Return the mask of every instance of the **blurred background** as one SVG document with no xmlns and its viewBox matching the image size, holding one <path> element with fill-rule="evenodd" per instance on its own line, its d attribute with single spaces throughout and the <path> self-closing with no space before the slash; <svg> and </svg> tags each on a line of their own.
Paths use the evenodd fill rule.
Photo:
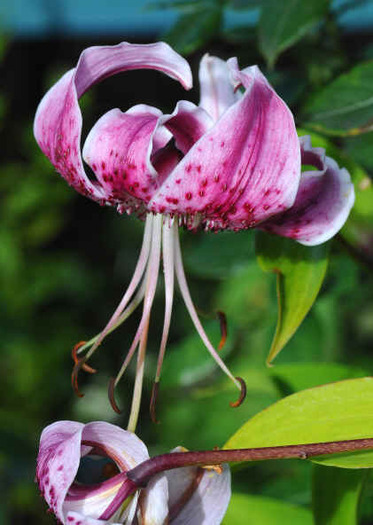
<svg viewBox="0 0 373 525">
<path fill-rule="evenodd" d="M 331 261 L 321 294 L 301 327 L 270 369 L 264 365 L 276 324 L 277 308 L 274 275 L 262 272 L 255 259 L 254 232 L 208 234 L 183 233 L 182 248 L 192 294 L 210 337 L 218 344 L 220 333 L 215 311 L 224 311 L 228 321 L 228 340 L 222 354 L 235 374 L 244 377 L 249 388 L 246 402 L 236 411 L 228 407 L 236 392 L 214 365 L 194 331 L 186 311 L 177 295 L 157 409 L 160 425 L 152 424 L 147 413 L 163 319 L 163 285 L 160 281 L 151 324 L 144 395 L 138 433 L 155 455 L 180 444 L 193 450 L 221 446 L 244 421 L 285 395 L 314 385 L 372 374 L 373 312 L 373 191 L 370 183 L 373 172 L 373 1 L 309 1 L 308 14 L 299 9 L 297 18 L 281 27 L 273 0 L 166 0 L 2 0 L 0 7 L 0 197 L 0 301 L 1 364 L 0 447 L 0 524 L 53 523 L 33 481 L 39 436 L 44 426 L 58 419 L 105 420 L 126 426 L 133 385 L 133 369 L 128 370 L 116 393 L 123 415 L 114 414 L 107 398 L 108 379 L 116 373 L 135 332 L 138 320 L 136 314 L 106 340 L 92 363 L 99 371 L 94 377 L 81 374 L 80 386 L 86 397 L 75 398 L 70 385 L 71 349 L 76 342 L 90 338 L 103 328 L 131 278 L 141 243 L 143 224 L 135 218 L 121 216 L 76 194 L 57 174 L 39 150 L 32 136 L 33 115 L 44 92 L 67 70 L 74 67 L 81 51 L 88 46 L 128 41 L 146 43 L 164 39 L 189 58 L 196 80 L 199 61 L 205 51 L 226 58 L 237 56 L 242 67 L 257 63 L 292 109 L 299 127 L 313 133 L 315 144 L 322 145 L 350 170 L 359 191 L 356 208 L 340 237 L 331 243 Z M 262 509 L 270 504 L 284 506 L 308 524 L 311 493 L 311 467 L 307 462 L 287 461 L 250 466 L 234 474 L 235 491 L 251 496 L 252 522 L 267 525 Z M 136 103 L 152 104 L 169 113 L 181 97 L 199 103 L 198 83 L 186 94 L 178 84 L 160 73 L 137 71 L 106 79 L 83 97 L 81 103 L 84 119 L 83 139 L 98 117 L 115 106 L 124 111 Z M 343 74 L 360 68 L 354 75 L 365 89 L 357 114 L 347 122 L 340 113 L 328 118 L 324 109 L 349 99 L 359 90 L 354 83 L 328 94 L 327 88 Z M 368 482 L 362 504 L 362 524 L 373 523 L 372 482 Z M 236 499 L 236 517 L 226 523 L 239 523 L 240 498 Z M 284 11 L 291 3 L 283 0 Z"/>
</svg>

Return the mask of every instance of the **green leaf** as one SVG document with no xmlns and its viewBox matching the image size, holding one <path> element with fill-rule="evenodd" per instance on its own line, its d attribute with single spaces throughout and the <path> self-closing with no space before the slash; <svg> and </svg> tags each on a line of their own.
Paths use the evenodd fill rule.
<svg viewBox="0 0 373 525">
<path fill-rule="evenodd" d="M 328 243 L 317 246 L 307 247 L 299 244 L 292 240 L 264 233 L 259 231 L 256 237 L 256 251 L 259 264 L 264 271 L 271 271 L 277 273 L 278 318 L 276 330 L 267 360 L 269 364 L 278 354 L 293 335 L 309 311 L 315 300 L 319 291 L 326 273 L 327 265 Z"/>
<path fill-rule="evenodd" d="M 337 136 L 357 135 L 373 129 L 373 61 L 368 61 L 357 65 L 347 72 L 339 77 L 312 97 L 305 108 L 305 118 L 307 125 L 318 131 Z"/>
<path fill-rule="evenodd" d="M 182 14 L 171 30 L 163 37 L 165 41 L 182 54 L 189 54 L 195 51 L 204 45 L 220 31 L 222 19 L 222 6 L 212 3 L 200 6 L 197 6 L 189 12 Z"/>
<path fill-rule="evenodd" d="M 221 524 L 225 525 L 243 524 L 248 525 L 277 525 L 280 523 L 295 525 L 312 525 L 312 515 L 310 511 L 300 506 L 287 503 L 269 497 L 255 496 L 244 494 L 233 494 L 226 514 Z"/>
<path fill-rule="evenodd" d="M 373 158 L 372 154 L 373 146 L 373 132 L 372 132 L 354 137 L 350 137 L 346 138 L 345 142 L 345 146 L 349 155 L 357 162 L 362 164 L 365 167 L 371 171 L 373 171 Z"/>
<path fill-rule="evenodd" d="M 365 377 L 368 373 L 364 369 L 337 363 L 292 363 L 290 364 L 281 364 L 271 368 L 271 375 L 287 388 L 291 393 L 324 384 L 337 381 L 360 377 Z"/>
<path fill-rule="evenodd" d="M 315 525 L 357 525 L 357 519 L 359 502 L 363 485 L 367 475 L 367 471 L 359 470 L 349 470 L 313 465 L 312 502 Z"/>
<path fill-rule="evenodd" d="M 282 1 L 274 0 L 264 0 L 259 25 L 259 45 L 262 53 L 271 67 L 281 52 L 288 48 L 300 39 L 328 12 L 329 0 L 286 0 Z"/>
<path fill-rule="evenodd" d="M 246 422 L 225 444 L 225 449 L 264 447 L 313 443 L 369 438 L 373 437 L 373 378 L 362 378 L 343 381 L 305 390 L 287 397 L 275 403 Z M 357 452 L 332 455 L 311 459 L 317 463 L 346 468 L 373 468 L 373 451 Z"/>
</svg>

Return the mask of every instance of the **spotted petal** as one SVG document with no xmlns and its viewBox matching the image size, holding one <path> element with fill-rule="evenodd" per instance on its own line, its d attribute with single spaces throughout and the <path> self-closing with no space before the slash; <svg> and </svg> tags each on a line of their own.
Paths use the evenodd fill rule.
<svg viewBox="0 0 373 525">
<path fill-rule="evenodd" d="M 339 167 L 333 159 L 325 156 L 324 150 L 320 148 L 311 148 L 310 137 L 301 137 L 302 163 L 309 165 L 314 165 L 318 171 L 309 171 L 302 173 L 299 189 L 294 204 L 292 208 L 267 222 L 263 225 L 263 229 L 284 236 L 293 238 L 305 245 L 316 245 L 327 241 L 339 231 L 345 222 L 353 205 L 355 196 L 352 182 L 347 170 Z"/>
<path fill-rule="evenodd" d="M 41 492 L 49 506 L 61 522 L 64 522 L 64 517 L 62 509 L 67 492 L 75 477 L 79 466 L 81 454 L 80 450 L 81 444 L 81 438 L 84 426 L 83 424 L 69 421 L 61 421 L 53 424 L 44 429 L 41 437 L 37 465 L 36 477 Z"/>
<path fill-rule="evenodd" d="M 156 172 L 151 163 L 150 158 L 153 147 L 153 139 L 158 123 L 159 118 L 162 114 L 158 109 L 143 105 L 138 105 L 124 113 L 117 109 L 111 110 L 98 120 L 87 137 L 83 150 L 83 158 L 92 169 L 113 204 L 129 202 L 126 206 L 130 206 L 131 196 L 140 201 L 149 200 L 157 187 Z"/>
<path fill-rule="evenodd" d="M 108 511 L 125 483 L 130 483 L 123 473 L 149 458 L 148 452 L 143 442 L 132 433 L 110 424 L 102 422 L 95 422 L 85 425 L 69 421 L 62 421 L 49 426 L 44 431 L 41 437 L 37 470 L 37 479 L 41 490 L 47 502 L 60 521 L 65 524 L 71 521 L 68 517 L 72 513 L 78 513 L 93 519 L 98 519 Z M 84 486 L 73 484 L 79 467 L 81 456 L 89 454 L 92 449 L 99 449 L 115 462 L 121 473 L 100 484 Z M 134 512 L 137 500 L 135 496 L 133 501 L 127 500 L 127 507 L 123 518 Z"/>
<path fill-rule="evenodd" d="M 145 45 L 132 45 L 125 42 L 115 46 L 90 47 L 81 54 L 77 67 L 67 73 L 50 89 L 41 102 L 37 111 L 34 124 L 34 133 L 37 141 L 42 150 L 59 172 L 77 191 L 98 201 L 107 202 L 106 189 L 96 182 L 90 181 L 84 170 L 80 150 L 80 144 L 82 124 L 82 118 L 78 102 L 79 97 L 93 85 L 109 76 L 123 71 L 137 69 L 153 69 L 161 71 L 178 80 L 188 90 L 192 84 L 191 72 L 188 63 L 166 44 L 160 43 Z"/>
<path fill-rule="evenodd" d="M 256 67 L 249 68 L 241 72 L 237 69 L 235 62 L 229 62 L 237 81 L 243 84 L 246 89 L 244 96 L 226 111 L 217 122 L 191 149 L 159 189 L 149 204 L 149 208 L 156 213 L 165 208 L 171 213 L 198 215 L 206 226 L 215 229 L 223 228 L 238 229 L 250 227 L 290 207 L 294 201 L 300 179 L 300 149 L 292 114 L 284 102 L 276 94 Z"/>
</svg>

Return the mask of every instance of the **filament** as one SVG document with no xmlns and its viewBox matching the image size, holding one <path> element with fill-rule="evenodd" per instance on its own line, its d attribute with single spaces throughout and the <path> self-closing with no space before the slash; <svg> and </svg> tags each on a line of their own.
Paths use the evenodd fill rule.
<svg viewBox="0 0 373 525">
<path fill-rule="evenodd" d="M 233 375 L 222 360 L 213 346 L 210 341 L 202 326 L 192 301 L 187 283 L 183 266 L 180 245 L 178 231 L 175 230 L 175 266 L 176 274 L 180 290 L 185 304 L 193 323 L 205 346 L 211 355 L 222 370 L 234 383 L 241 392 L 242 390 L 242 383 L 236 378 Z"/>
</svg>

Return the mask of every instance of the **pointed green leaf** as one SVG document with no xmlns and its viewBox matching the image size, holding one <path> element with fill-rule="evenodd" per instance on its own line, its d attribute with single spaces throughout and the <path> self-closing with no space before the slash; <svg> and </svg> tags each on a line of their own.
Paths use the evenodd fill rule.
<svg viewBox="0 0 373 525">
<path fill-rule="evenodd" d="M 367 475 L 367 471 L 361 470 L 351 470 L 313 465 L 312 495 L 312 502 L 315 525 L 357 525 L 358 509 L 362 488 Z"/>
<path fill-rule="evenodd" d="M 305 108 L 307 126 L 312 126 L 312 128 L 329 134 L 342 136 L 347 135 L 357 135 L 373 129 L 373 61 L 368 61 L 357 65 L 325 87 L 313 96 Z"/>
<path fill-rule="evenodd" d="M 271 271 L 277 273 L 278 318 L 276 330 L 267 360 L 268 364 L 276 357 L 295 332 L 309 311 L 317 296 L 325 276 L 327 265 L 328 243 L 308 248 L 294 241 L 258 231 L 256 238 L 256 250 L 258 262 L 264 271 Z"/>
<path fill-rule="evenodd" d="M 282 1 L 276 0 L 264 0 L 259 23 L 259 45 L 262 53 L 271 67 L 274 64 L 279 54 L 299 40 L 328 12 L 329 0 L 286 0 Z"/>
<path fill-rule="evenodd" d="M 223 521 L 223 525 L 245 524 L 270 525 L 277 525 L 280 523 L 295 525 L 312 525 L 312 515 L 310 511 L 300 506 L 287 503 L 269 497 L 255 496 L 244 494 L 233 494 L 227 512 Z"/>
<path fill-rule="evenodd" d="M 373 438 L 373 378 L 362 378 L 343 381 L 305 390 L 287 397 L 275 403 L 249 420 L 229 439 L 224 448 L 246 448 L 278 446 L 369 438 Z M 347 468 L 373 468 L 373 451 L 364 451 L 312 458 L 314 462 L 332 466 Z"/>
</svg>

